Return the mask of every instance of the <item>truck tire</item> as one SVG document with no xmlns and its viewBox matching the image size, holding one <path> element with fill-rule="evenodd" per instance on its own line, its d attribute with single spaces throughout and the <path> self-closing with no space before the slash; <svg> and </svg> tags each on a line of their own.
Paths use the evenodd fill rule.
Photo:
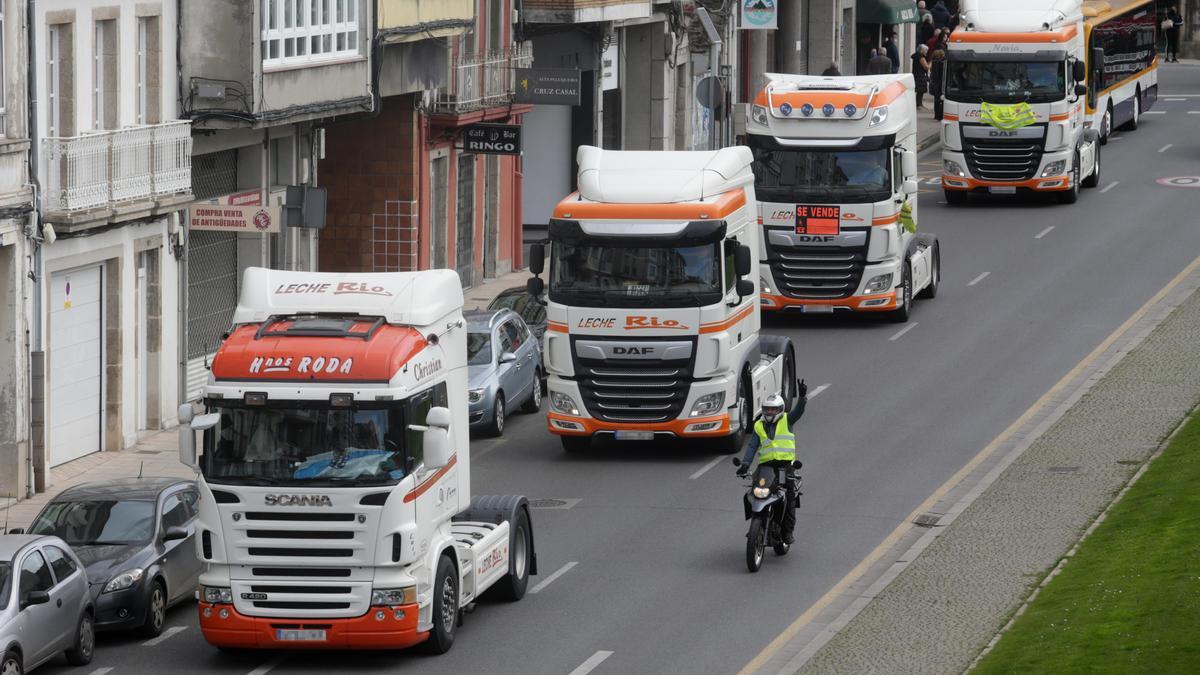
<svg viewBox="0 0 1200 675">
<path fill-rule="evenodd" d="M 1087 188 L 1093 188 L 1097 187 L 1100 181 L 1101 169 L 1101 152 L 1100 143 L 1095 143 L 1095 161 L 1093 171 L 1082 182 L 1082 187 Z"/>
<path fill-rule="evenodd" d="M 1113 117 L 1112 110 L 1112 104 L 1110 100 L 1106 108 L 1104 117 L 1102 119 L 1100 130 L 1100 145 L 1106 145 L 1113 130 L 1112 124 Z"/>
<path fill-rule="evenodd" d="M 510 573 L 492 587 L 494 595 L 500 599 L 512 602 L 519 601 L 525 595 L 529 579 L 533 547 L 532 542 L 532 530 L 530 518 L 525 508 L 520 508 L 515 520 L 510 523 Z"/>
<path fill-rule="evenodd" d="M 502 436 L 506 421 L 505 397 L 502 391 L 498 391 L 493 406 L 493 416 L 486 428 L 488 435 L 497 437 Z"/>
<path fill-rule="evenodd" d="M 901 287 L 897 291 L 899 297 L 903 302 L 903 306 L 887 313 L 887 319 L 894 323 L 905 323 L 910 319 L 913 297 L 911 263 L 910 259 L 906 257 L 903 264 Z"/>
<path fill-rule="evenodd" d="M 957 205 L 966 204 L 968 197 L 968 193 L 963 190 L 958 190 L 944 189 L 944 198 L 948 205 Z"/>
<path fill-rule="evenodd" d="M 459 609 L 458 604 L 459 597 L 458 580 L 454 565 L 449 556 L 444 554 L 439 558 L 435 576 L 432 613 L 432 625 L 428 638 L 421 646 L 425 651 L 435 654 L 443 654 L 449 651 L 453 644 L 458 622 Z"/>
<path fill-rule="evenodd" d="M 922 299 L 931 299 L 936 298 L 940 281 L 941 272 L 940 271 L 940 244 L 935 243 L 933 247 L 933 262 L 930 282 L 928 286 L 922 290 L 918 297 Z"/>
<path fill-rule="evenodd" d="M 560 436 L 561 444 L 564 451 L 569 454 L 580 454 L 590 450 L 591 444 L 591 437 L 587 436 L 565 436 Z"/>
<path fill-rule="evenodd" d="M 753 416 L 752 408 L 753 402 L 748 373 L 743 373 L 738 388 L 738 396 L 735 402 L 734 411 L 730 414 L 738 417 L 738 430 L 726 436 L 716 439 L 717 449 L 721 454 L 733 454 L 741 451 L 744 439 Z"/>
<path fill-rule="evenodd" d="M 1059 191 L 1057 194 L 1058 201 L 1063 204 L 1073 204 L 1078 201 L 1080 185 L 1080 170 L 1079 166 L 1080 160 L 1078 152 L 1076 151 L 1070 176 L 1071 184 L 1069 190 Z"/>
<path fill-rule="evenodd" d="M 798 387 L 797 382 L 794 350 L 790 344 L 784 355 L 783 370 L 783 381 L 782 392 L 785 403 L 785 409 L 789 410 L 795 405 Z"/>
<path fill-rule="evenodd" d="M 533 414 L 540 411 L 542 401 L 541 380 L 541 376 L 540 369 L 535 369 L 534 378 L 530 396 L 525 402 L 522 407 L 522 412 L 529 414 Z"/>
</svg>

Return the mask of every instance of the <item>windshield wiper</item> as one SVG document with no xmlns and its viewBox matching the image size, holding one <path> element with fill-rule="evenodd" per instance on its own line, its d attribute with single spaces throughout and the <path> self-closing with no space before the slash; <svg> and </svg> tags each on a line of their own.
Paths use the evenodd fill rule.
<svg viewBox="0 0 1200 675">
<path fill-rule="evenodd" d="M 358 486 L 373 485 L 390 482 L 393 479 L 374 476 L 346 477 L 340 476 L 334 476 L 302 480 L 300 484 L 307 487 L 318 487 L 324 485 L 354 485 Z"/>
<path fill-rule="evenodd" d="M 605 306 L 609 304 L 609 300 L 606 292 L 604 291 L 589 289 L 565 289 L 561 288 L 556 290 L 560 293 L 571 295 L 579 300 L 590 302 L 594 302 L 598 305 Z"/>
<path fill-rule="evenodd" d="M 280 479 L 256 476 L 205 476 L 209 482 L 236 485 L 269 486 L 281 485 Z"/>
</svg>

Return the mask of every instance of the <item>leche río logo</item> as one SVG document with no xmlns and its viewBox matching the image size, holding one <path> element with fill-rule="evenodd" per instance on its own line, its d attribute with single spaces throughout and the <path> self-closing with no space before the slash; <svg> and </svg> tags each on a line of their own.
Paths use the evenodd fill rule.
<svg viewBox="0 0 1200 675">
<path fill-rule="evenodd" d="M 742 18 L 742 27 L 748 29 L 776 28 L 777 5 L 776 0 L 741 0 Z"/>
</svg>

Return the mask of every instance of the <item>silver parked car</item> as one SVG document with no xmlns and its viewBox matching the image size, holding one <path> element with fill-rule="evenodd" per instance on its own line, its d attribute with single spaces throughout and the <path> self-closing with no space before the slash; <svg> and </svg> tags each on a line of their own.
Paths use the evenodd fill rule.
<svg viewBox="0 0 1200 675">
<path fill-rule="evenodd" d="M 0 537 L 0 671 L 0 675 L 20 675 L 64 652 L 71 665 L 85 665 L 91 662 L 95 644 L 92 603 L 84 567 L 68 546 L 58 537 L 48 536 L 8 534 Z"/>
<path fill-rule="evenodd" d="M 518 404 L 524 412 L 534 413 L 540 410 L 542 397 L 541 378 L 542 369 L 541 354 L 534 336 L 522 318 L 511 309 L 466 312 L 468 335 L 468 362 L 470 425 L 472 429 L 480 429 L 497 436 L 503 433 L 507 411 Z"/>
</svg>

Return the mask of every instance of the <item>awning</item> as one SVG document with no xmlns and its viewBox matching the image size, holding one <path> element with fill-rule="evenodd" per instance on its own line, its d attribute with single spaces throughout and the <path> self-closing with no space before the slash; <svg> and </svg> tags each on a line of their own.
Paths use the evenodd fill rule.
<svg viewBox="0 0 1200 675">
<path fill-rule="evenodd" d="M 856 23 L 873 23 L 890 25 L 908 23 L 917 23 L 919 19 L 916 0 L 858 0 L 856 14 Z"/>
</svg>

